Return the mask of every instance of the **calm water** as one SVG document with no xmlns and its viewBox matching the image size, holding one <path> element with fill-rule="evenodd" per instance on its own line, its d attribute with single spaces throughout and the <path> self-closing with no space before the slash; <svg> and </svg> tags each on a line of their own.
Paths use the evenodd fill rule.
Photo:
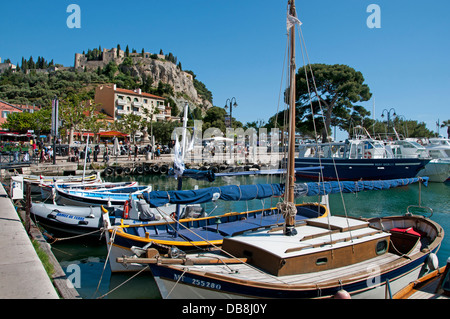
<svg viewBox="0 0 450 319">
<path fill-rule="evenodd" d="M 143 298 L 160 298 L 159 292 L 150 273 L 142 273 L 123 284 L 133 274 L 111 274 L 109 264 L 105 264 L 107 249 L 103 239 L 98 241 L 88 242 L 63 241 L 53 244 L 53 252 L 59 261 L 69 277 L 77 272 L 79 281 L 72 280 L 76 285 L 81 296 L 86 299 L 97 298 L 130 298 L 134 299 Z M 408 205 L 418 205 L 419 195 L 419 184 L 383 191 L 370 191 L 353 194 L 343 194 L 344 205 L 340 194 L 330 195 L 330 206 L 332 214 L 344 214 L 344 206 L 349 216 L 371 218 L 369 217 L 396 215 L 405 213 Z M 432 208 L 434 212 L 432 219 L 440 224 L 445 229 L 446 235 L 438 254 L 440 266 L 445 265 L 447 259 L 450 255 L 450 182 L 445 183 L 429 183 L 428 187 L 422 187 L 421 204 Z M 191 189 L 197 184 L 199 188 L 232 184 L 239 184 L 274 183 L 279 182 L 279 177 L 269 176 L 244 176 L 240 177 L 220 177 L 213 183 L 194 181 L 184 181 L 183 189 Z M 154 190 L 172 190 L 177 188 L 176 180 L 163 176 L 141 175 L 110 179 L 110 181 L 118 181 L 135 180 L 145 185 L 152 185 Z M 220 202 L 214 213 L 230 211 L 242 211 L 272 206 L 270 198 L 264 201 L 256 200 L 249 202 L 238 203 Z M 298 201 L 310 202 L 318 199 L 307 197 Z M 210 202 L 204 206 L 207 212 L 214 208 Z M 119 286 L 116 290 L 109 292 Z"/>
</svg>

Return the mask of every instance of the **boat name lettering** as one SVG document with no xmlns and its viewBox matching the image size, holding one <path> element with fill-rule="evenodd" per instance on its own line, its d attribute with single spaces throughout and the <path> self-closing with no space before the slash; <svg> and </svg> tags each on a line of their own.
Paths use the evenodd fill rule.
<svg viewBox="0 0 450 319">
<path fill-rule="evenodd" d="M 56 217 L 63 217 L 71 219 L 80 220 L 84 220 L 84 217 L 76 216 L 71 215 L 62 213 L 57 213 Z"/>
</svg>

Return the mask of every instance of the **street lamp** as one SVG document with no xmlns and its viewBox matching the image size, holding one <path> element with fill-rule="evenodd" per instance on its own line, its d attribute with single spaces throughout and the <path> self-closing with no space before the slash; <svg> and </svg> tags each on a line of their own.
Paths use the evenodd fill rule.
<svg viewBox="0 0 450 319">
<path fill-rule="evenodd" d="M 389 126 L 391 114 L 391 111 L 393 111 L 393 116 L 396 116 L 395 109 L 393 108 L 392 107 L 389 111 L 386 109 L 383 110 L 381 116 L 383 119 L 384 117 L 384 113 L 386 110 L 387 116 L 387 129 L 389 133 Z"/>
<path fill-rule="evenodd" d="M 230 108 L 230 128 L 232 128 L 232 111 L 233 107 L 237 107 L 238 105 L 234 96 L 233 98 L 229 99 L 229 97 L 226 101 L 226 103 L 224 107 L 226 110 L 228 107 Z M 228 100 L 229 102 L 229 106 L 228 105 Z M 233 101 L 234 99 L 234 103 L 233 105 Z"/>
</svg>

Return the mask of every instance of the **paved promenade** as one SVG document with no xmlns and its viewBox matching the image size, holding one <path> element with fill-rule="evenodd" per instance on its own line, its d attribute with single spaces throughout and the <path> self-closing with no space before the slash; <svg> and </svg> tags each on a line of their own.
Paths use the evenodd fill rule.
<svg viewBox="0 0 450 319">
<path fill-rule="evenodd" d="M 58 295 L 39 258 L 14 207 L 3 186 L 0 184 L 0 250 L 1 254 L 0 265 L 0 299 L 59 299 Z"/>
</svg>

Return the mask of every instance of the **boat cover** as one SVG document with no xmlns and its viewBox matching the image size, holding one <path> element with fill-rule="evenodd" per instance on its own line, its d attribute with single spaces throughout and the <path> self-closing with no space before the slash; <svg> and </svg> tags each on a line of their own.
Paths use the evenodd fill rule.
<svg viewBox="0 0 450 319">
<path fill-rule="evenodd" d="M 144 198 L 149 202 L 152 207 L 159 207 L 169 203 L 174 204 L 196 204 L 210 202 L 219 199 L 226 201 L 244 201 L 256 199 L 262 199 L 277 196 L 281 196 L 284 192 L 284 184 L 278 184 L 265 184 L 243 185 L 230 185 L 193 190 L 165 191 L 154 191 L 147 193 L 143 193 Z"/>
<path fill-rule="evenodd" d="M 312 182 L 295 184 L 294 194 L 296 197 L 320 195 L 332 194 L 341 192 L 346 193 L 352 193 L 370 190 L 383 190 L 403 186 L 421 181 L 426 187 L 428 184 L 428 177 L 418 177 L 412 178 L 386 180 L 368 181 L 347 181 L 339 182 L 335 181 L 325 182 Z"/>
<path fill-rule="evenodd" d="M 195 190 L 187 190 L 159 191 L 145 192 L 142 194 L 152 207 L 159 207 L 168 204 L 197 204 L 209 202 L 219 199 L 226 201 L 243 201 L 280 196 L 284 194 L 285 185 L 280 183 L 274 184 L 234 185 L 229 185 L 217 187 L 212 187 Z M 349 181 L 339 182 L 335 181 L 327 182 L 317 182 L 299 183 L 295 184 L 295 197 L 322 195 L 342 192 L 347 193 L 351 193 L 369 190 L 384 190 L 396 187 L 409 185 L 409 184 L 421 181 L 427 187 L 428 177 L 420 177 L 416 178 L 373 181 Z"/>
</svg>

